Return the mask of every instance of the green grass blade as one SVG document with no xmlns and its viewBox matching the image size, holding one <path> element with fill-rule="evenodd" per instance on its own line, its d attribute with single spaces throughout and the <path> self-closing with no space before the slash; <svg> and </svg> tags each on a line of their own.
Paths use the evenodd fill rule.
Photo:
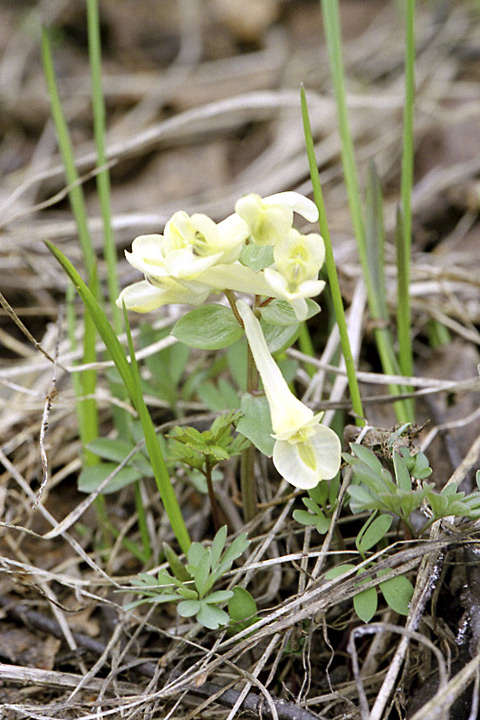
<svg viewBox="0 0 480 720">
<path fill-rule="evenodd" d="M 382 366 L 388 374 L 402 375 L 394 349 L 394 339 L 388 326 L 389 322 L 389 313 L 387 304 L 384 268 L 385 234 L 383 212 L 383 198 L 380 180 L 373 160 L 369 165 L 366 199 L 366 241 L 367 257 L 371 274 L 375 300 L 375 306 L 371 313 L 380 326 L 374 328 L 374 335 L 382 360 Z M 407 422 L 412 419 L 413 406 L 408 399 L 395 403 L 395 408 L 399 422 Z M 409 392 L 409 388 L 397 385 L 390 385 L 389 389 L 393 395 Z"/>
<path fill-rule="evenodd" d="M 306 322 L 303 322 L 300 327 L 299 335 L 297 340 L 299 348 L 302 353 L 311 357 L 315 357 L 315 353 L 314 348 L 309 331 L 308 327 Z M 305 364 L 305 369 L 309 377 L 313 377 L 318 369 L 314 366 L 315 365 Z"/>
<path fill-rule="evenodd" d="M 70 138 L 67 124 L 62 109 L 54 71 L 51 47 L 47 30 L 42 27 L 42 57 L 45 76 L 50 100 L 52 116 L 56 130 L 59 147 L 65 171 L 66 182 L 71 187 L 68 194 L 76 224 L 86 269 L 89 274 L 89 285 L 97 298 L 99 294 L 96 276 L 96 258 L 88 227 L 85 201 L 83 191 L 75 164 L 72 144 Z"/>
<path fill-rule="evenodd" d="M 380 320 L 388 325 L 389 315 L 387 303 L 384 269 L 385 237 L 383 210 L 383 201 L 381 184 L 373 159 L 369 164 L 366 194 L 366 232 L 365 236 L 367 259 L 370 270 L 373 291 L 374 303 L 372 314 L 375 320 Z"/>
<path fill-rule="evenodd" d="M 168 473 L 151 417 L 143 397 L 139 370 L 132 339 L 126 310 L 124 305 L 124 318 L 131 361 L 131 375 L 135 394 L 130 397 L 136 408 L 140 418 L 145 439 L 146 445 L 159 493 L 175 535 L 184 553 L 188 552 L 191 542 Z"/>
<path fill-rule="evenodd" d="M 360 258 L 365 274 L 368 295 L 370 299 L 371 291 L 365 245 L 365 231 L 360 191 L 356 166 L 353 142 L 350 131 L 347 111 L 341 36 L 338 0 L 321 0 L 322 16 L 324 25 L 337 109 L 339 130 L 341 141 L 341 153 L 349 205 Z"/>
<path fill-rule="evenodd" d="M 361 264 L 367 289 L 369 308 L 374 320 L 381 319 L 381 307 L 375 288 L 367 252 L 365 223 L 362 211 L 361 198 L 355 160 L 353 143 L 349 127 L 346 100 L 340 21 L 338 0 L 321 0 L 322 13 L 336 101 L 341 145 L 341 154 L 349 205 Z M 376 328 L 374 335 L 383 370 L 388 374 L 395 374 L 400 370 L 397 362 L 391 333 L 383 328 Z M 406 422 L 411 419 L 404 403 L 395 403 L 395 409 L 399 422 Z"/>
<path fill-rule="evenodd" d="M 103 310 L 70 261 L 51 242 L 46 242 L 47 247 L 62 267 L 74 285 L 91 316 L 94 323 L 121 377 L 125 387 L 140 417 L 150 460 L 162 501 L 178 541 L 183 551 L 187 551 L 190 544 L 190 539 L 177 501 L 171 484 L 152 421 L 141 392 L 140 379 L 129 328 L 128 323 L 126 324 L 131 356 L 132 367 L 128 362 L 123 349 L 116 335 Z"/>
<path fill-rule="evenodd" d="M 397 327 L 399 346 L 399 362 L 402 373 L 409 376 L 413 374 L 413 358 L 411 334 L 411 308 L 409 291 L 410 277 L 411 243 L 412 222 L 411 199 L 413 180 L 414 141 L 413 134 L 413 123 L 415 92 L 415 79 L 414 75 L 415 61 L 415 0 L 408 0 L 405 4 L 405 94 L 403 128 L 402 170 L 401 179 L 401 199 L 403 215 L 403 226 L 402 241 L 397 243 L 398 288 Z"/>
<path fill-rule="evenodd" d="M 85 202 L 82 188 L 78 181 L 78 175 L 75 164 L 73 150 L 57 87 L 50 44 L 47 31 L 42 28 L 42 55 L 44 70 L 50 101 L 52 116 L 56 130 L 60 152 L 64 166 L 66 180 L 70 188 L 68 196 L 76 224 L 88 278 L 88 283 L 95 296 L 99 298 L 99 287 L 96 269 L 96 259 L 88 228 Z M 76 386 L 77 397 L 81 395 L 90 397 L 77 403 L 77 411 L 80 437 L 84 447 L 98 436 L 98 412 L 94 395 L 96 387 L 96 371 L 87 369 L 82 375 Z M 88 311 L 85 315 L 83 341 L 83 362 L 86 364 L 95 362 L 96 358 L 95 346 L 96 334 Z M 94 464 L 98 462 L 98 457 L 84 449 L 84 457 L 86 464 Z"/>
<path fill-rule="evenodd" d="M 110 312 L 114 329 L 119 334 L 122 329 L 121 309 L 116 306 L 116 300 L 119 294 L 119 285 L 117 267 L 117 252 L 112 224 L 111 209 L 111 196 L 110 177 L 107 161 L 105 142 L 106 132 L 105 105 L 102 87 L 101 66 L 101 48 L 98 0 L 87 0 L 87 19 L 89 56 L 91 76 L 92 92 L 93 125 L 97 159 L 97 166 L 100 170 L 96 178 L 97 190 L 102 218 L 103 232 L 103 248 L 107 271 L 107 286 Z M 129 420 L 127 413 L 119 407 L 114 407 L 112 411 L 114 423 L 118 433 L 122 437 L 127 437 Z"/>
<path fill-rule="evenodd" d="M 353 409 L 356 416 L 356 423 L 364 426 L 364 415 L 354 362 L 348 334 L 342 297 L 337 274 L 321 187 L 315 153 L 305 91 L 302 86 L 301 91 L 301 100 L 302 114 L 306 146 L 315 202 L 319 211 L 319 228 L 325 244 L 325 263 L 327 270 L 331 295 L 339 330 L 342 352 L 344 357 Z"/>
<path fill-rule="evenodd" d="M 87 444 L 98 436 L 98 416 L 94 397 L 84 400 L 79 400 L 76 405 L 79 434 L 83 449 L 83 458 L 86 465 L 93 465 L 99 462 L 98 456 L 88 450 Z M 77 347 L 76 329 L 78 321 L 75 312 L 74 303 L 75 291 L 73 284 L 69 281 L 66 296 L 66 305 L 67 331 L 71 349 L 75 351 Z M 73 373 L 73 386 L 76 399 L 94 393 L 96 388 L 96 371 L 88 370 L 81 374 Z M 84 359 L 90 357 L 89 347 L 84 341 L 84 350 L 83 355 Z M 92 353 L 94 361 L 96 356 Z"/>
<path fill-rule="evenodd" d="M 105 106 L 102 88 L 101 73 L 101 50 L 99 17 L 97 0 L 87 0 L 88 44 L 92 86 L 92 97 L 94 134 L 97 156 L 97 167 L 102 168 L 96 178 L 98 194 L 103 224 L 104 248 L 104 254 L 107 266 L 107 283 L 109 300 L 114 328 L 117 332 L 121 332 L 121 311 L 116 305 L 116 300 L 119 294 L 119 286 L 117 270 L 117 255 L 111 219 L 111 202 L 110 181 L 105 145 L 106 124 L 105 119 Z"/>
<path fill-rule="evenodd" d="M 47 247 L 62 267 L 72 282 L 80 296 L 86 308 L 90 313 L 97 329 L 121 377 L 127 391 L 132 400 L 135 398 L 135 386 L 132 377 L 130 366 L 127 360 L 123 349 L 102 308 L 87 285 L 86 285 L 73 265 L 57 247 L 47 240 L 46 242 Z"/>
<path fill-rule="evenodd" d="M 409 261 L 404 252 L 404 217 L 400 206 L 397 210 L 395 236 L 395 243 L 397 266 L 397 283 L 398 293 L 397 322 L 400 317 L 402 308 L 408 307 L 408 318 L 410 318 L 410 304 L 408 298 L 406 307 L 404 293 L 409 294 Z M 415 408 L 413 399 L 408 399 L 403 401 L 407 410 L 407 415 L 405 420 L 400 420 L 400 422 L 413 421 L 415 416 Z M 405 340 L 405 336 L 401 334 L 401 327 L 397 325 L 398 340 L 399 346 L 399 356 L 398 369 L 400 374 L 405 374 L 404 370 L 401 366 L 402 350 L 402 344 Z M 411 358 L 410 323 L 404 316 L 405 323 L 402 329 L 407 330 L 408 338 L 408 346 L 410 349 L 410 360 Z M 409 387 L 404 387 L 402 392 L 411 392 L 413 388 Z"/>
<path fill-rule="evenodd" d="M 152 549 L 150 545 L 150 540 L 148 530 L 148 526 L 144 507 L 142 497 L 140 482 L 136 481 L 134 485 L 135 495 L 135 506 L 137 511 L 138 523 L 144 556 L 147 561 L 151 559 L 152 555 Z"/>
</svg>

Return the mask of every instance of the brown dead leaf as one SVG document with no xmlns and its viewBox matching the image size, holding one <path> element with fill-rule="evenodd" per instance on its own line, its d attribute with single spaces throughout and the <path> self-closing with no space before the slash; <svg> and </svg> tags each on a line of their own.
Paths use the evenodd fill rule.
<svg viewBox="0 0 480 720">
<path fill-rule="evenodd" d="M 0 634 L 0 655 L 7 660 L 16 664 L 48 670 L 53 669 L 55 662 L 56 655 L 61 645 L 61 641 L 51 636 L 41 639 L 37 633 L 32 633 L 27 627 L 18 627 L 12 623 L 2 622 Z"/>
</svg>

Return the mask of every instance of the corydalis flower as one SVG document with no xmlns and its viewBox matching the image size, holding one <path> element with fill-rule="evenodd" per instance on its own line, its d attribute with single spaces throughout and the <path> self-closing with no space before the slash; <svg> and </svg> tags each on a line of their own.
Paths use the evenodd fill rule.
<svg viewBox="0 0 480 720">
<path fill-rule="evenodd" d="M 239 299 L 236 306 L 244 325 L 247 339 L 257 368 L 261 377 L 270 410 L 274 439 L 273 462 L 279 473 L 290 483 L 298 488 L 309 489 L 314 487 L 323 479 L 329 479 L 335 476 L 339 469 L 341 448 L 339 438 L 333 430 L 320 424 L 322 414 L 314 415 L 313 411 L 305 405 L 292 394 L 281 372 L 269 352 L 260 324 L 247 304 Z"/>
<path fill-rule="evenodd" d="M 286 300 L 291 304 L 299 320 L 306 320 L 308 310 L 305 298 L 317 296 L 324 288 L 325 282 L 318 279 L 318 274 L 325 257 L 325 249 L 323 239 L 319 234 L 314 233 L 303 235 L 293 228 L 286 235 L 275 243 L 274 250 L 275 269 L 267 267 L 264 272 L 266 280 L 271 288 L 271 294 Z"/>
<path fill-rule="evenodd" d="M 148 277 L 158 278 L 195 279 L 209 268 L 217 264 L 231 263 L 237 260 L 248 234 L 248 226 L 237 216 L 231 216 L 218 225 L 206 215 L 196 213 L 190 217 L 187 213 L 180 211 L 173 215 L 165 227 L 164 235 L 155 234 L 139 236 L 132 242 L 132 252 L 126 252 L 126 257 L 130 264 Z"/>
<path fill-rule="evenodd" d="M 273 245 L 291 230 L 293 222 L 293 213 L 296 212 L 311 222 L 315 222 L 318 218 L 318 209 L 312 201 L 298 193 L 292 191 L 279 193 L 263 198 L 253 193 L 249 194 L 238 200 L 235 206 L 236 214 L 245 222 L 249 229 L 250 235 L 255 243 L 262 246 L 267 245 Z"/>
<path fill-rule="evenodd" d="M 196 305 L 203 303 L 211 292 L 216 293 L 228 290 L 284 299 L 291 304 L 299 321 L 306 319 L 308 309 L 305 299 L 319 294 L 325 284 L 315 278 L 323 261 L 324 247 L 320 236 L 314 234 L 303 236 L 291 227 L 294 211 L 313 221 L 318 217 L 318 210 L 312 201 L 295 192 L 284 192 L 263 199 L 253 194 L 244 197 L 237 204 L 237 211 L 218 224 L 203 214 L 189 215 L 182 211 L 176 212 L 165 226 L 164 234 L 141 235 L 133 241 L 131 252 L 124 253 L 130 264 L 145 275 L 145 279 L 124 289 L 117 304 L 124 302 L 127 308 L 140 312 L 148 312 L 166 304 L 178 303 Z M 249 238 L 261 244 L 274 244 L 275 269 L 266 267 L 263 271 L 256 271 L 239 261 L 242 249 Z"/>
</svg>

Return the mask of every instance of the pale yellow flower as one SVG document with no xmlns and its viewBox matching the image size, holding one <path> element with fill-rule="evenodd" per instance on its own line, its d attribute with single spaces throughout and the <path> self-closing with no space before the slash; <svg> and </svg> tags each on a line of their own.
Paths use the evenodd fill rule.
<svg viewBox="0 0 480 720">
<path fill-rule="evenodd" d="M 262 198 L 257 194 L 251 193 L 238 200 L 235 206 L 236 214 L 244 220 L 249 229 L 250 234 L 254 242 L 259 245 L 273 245 L 291 230 L 293 222 L 293 212 L 298 213 L 311 222 L 315 222 L 318 218 L 318 211 L 316 206 L 311 200 L 296 192 L 290 191 L 276 194 Z"/>
<path fill-rule="evenodd" d="M 275 243 L 274 250 L 275 268 L 266 268 L 264 272 L 266 281 L 270 286 L 272 295 L 287 300 L 292 306 L 299 321 L 306 320 L 308 309 L 305 298 L 318 296 L 324 287 L 326 282 L 318 280 L 318 274 L 325 257 L 325 249 L 323 239 L 319 234 L 313 233 L 306 235 L 301 235 L 297 230 L 292 228 L 286 235 Z"/>
<path fill-rule="evenodd" d="M 313 411 L 294 396 L 269 351 L 259 322 L 245 302 L 240 299 L 237 303 L 237 310 L 244 324 L 246 336 L 257 368 L 261 377 L 270 410 L 274 439 L 273 462 L 279 473 L 291 484 L 301 489 L 312 489 L 323 479 L 333 478 L 339 470 L 341 449 L 340 440 L 334 431 L 320 423 L 322 414 L 314 415 Z"/>
</svg>

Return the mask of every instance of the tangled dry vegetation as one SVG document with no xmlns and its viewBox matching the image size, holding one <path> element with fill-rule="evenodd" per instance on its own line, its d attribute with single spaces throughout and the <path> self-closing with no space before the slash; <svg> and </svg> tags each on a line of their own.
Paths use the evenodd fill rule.
<svg viewBox="0 0 480 720">
<path fill-rule="evenodd" d="M 93 505 L 75 487 L 81 465 L 71 370 L 80 355 L 71 351 L 62 310 L 67 280 L 42 243 L 50 239 L 80 268 L 82 257 L 68 205 L 40 62 L 37 15 L 57 29 L 56 68 L 85 189 L 95 247 L 101 248 L 101 224 L 96 201 L 84 5 L 70 0 L 10 1 L 0 8 L 1 175 L 0 254 L 0 434 L 0 704 L 3 718 L 231 718 L 247 711 L 264 718 L 433 718 L 468 717 L 470 698 L 461 693 L 475 681 L 474 696 L 478 702 L 480 582 L 478 574 L 477 524 L 435 523 L 429 537 L 413 542 L 397 537 L 382 567 L 410 575 L 417 587 L 407 620 L 386 609 L 366 628 L 352 612 L 355 576 L 326 582 L 325 570 L 340 559 L 334 528 L 324 538 L 291 520 L 299 499 L 264 466 L 260 471 L 261 513 L 248 529 L 254 551 L 232 574 L 256 596 L 260 619 L 253 632 L 234 637 L 180 620 L 170 607 L 124 613 L 125 595 L 118 592 L 141 568 L 120 541 L 134 530 L 131 488 L 107 497 L 108 516 L 122 535 L 106 547 Z M 317 1 L 275 1 L 101 0 L 108 148 L 113 190 L 113 224 L 120 257 L 135 235 L 159 231 L 177 208 L 224 218 L 242 193 L 254 191 L 263 196 L 287 189 L 310 192 L 299 106 L 299 83 L 307 88 L 323 188 L 369 423 L 387 429 L 395 422 L 385 378 L 379 372 L 343 186 L 336 117 Z M 478 239 L 480 152 L 480 16 L 476 2 L 418 2 L 415 130 L 414 247 L 411 288 L 415 339 L 417 408 L 420 422 L 429 420 L 418 441 L 429 457 L 437 487 L 453 479 L 472 490 L 474 472 L 480 465 L 478 356 L 480 313 L 480 246 Z M 403 39 L 397 2 L 343 0 L 342 7 L 349 108 L 361 175 L 374 156 L 384 188 L 386 233 L 391 242 L 400 175 L 403 89 Z M 317 339 L 318 372 L 311 379 L 298 363 L 297 386 L 318 409 L 350 408 L 344 375 L 330 371 L 338 340 L 313 324 L 312 333 Z M 179 481 L 175 487 L 194 540 L 211 538 L 209 511 L 199 493 Z M 146 482 L 143 492 L 151 543 L 157 557 L 163 540 L 171 540 L 155 489 Z M 244 529 L 235 497 L 236 478 L 226 469 L 218 491 L 232 532 Z M 102 436 L 111 432 L 112 401 L 105 378 L 109 362 L 99 362 Z M 427 339 L 434 320 L 450 332 L 450 342 L 432 350 Z M 355 526 L 347 514 L 340 519 L 347 545 L 341 557 L 354 551 Z M 171 412 L 153 397 L 147 399 L 158 425 L 172 420 Z M 181 417 L 207 415 L 199 398 L 179 405 Z M 386 257 L 390 304 L 395 307 L 392 244 Z M 169 326 L 176 310 L 156 314 L 154 327 Z M 120 259 L 121 284 L 139 279 Z M 39 503 L 35 500 L 46 468 L 49 479 Z M 103 260 L 98 257 L 99 277 L 105 277 Z M 142 349 L 141 358 L 157 350 L 153 346 Z M 467 642 L 455 642 L 460 627 Z M 58 358 L 55 370 L 45 353 Z"/>
</svg>

